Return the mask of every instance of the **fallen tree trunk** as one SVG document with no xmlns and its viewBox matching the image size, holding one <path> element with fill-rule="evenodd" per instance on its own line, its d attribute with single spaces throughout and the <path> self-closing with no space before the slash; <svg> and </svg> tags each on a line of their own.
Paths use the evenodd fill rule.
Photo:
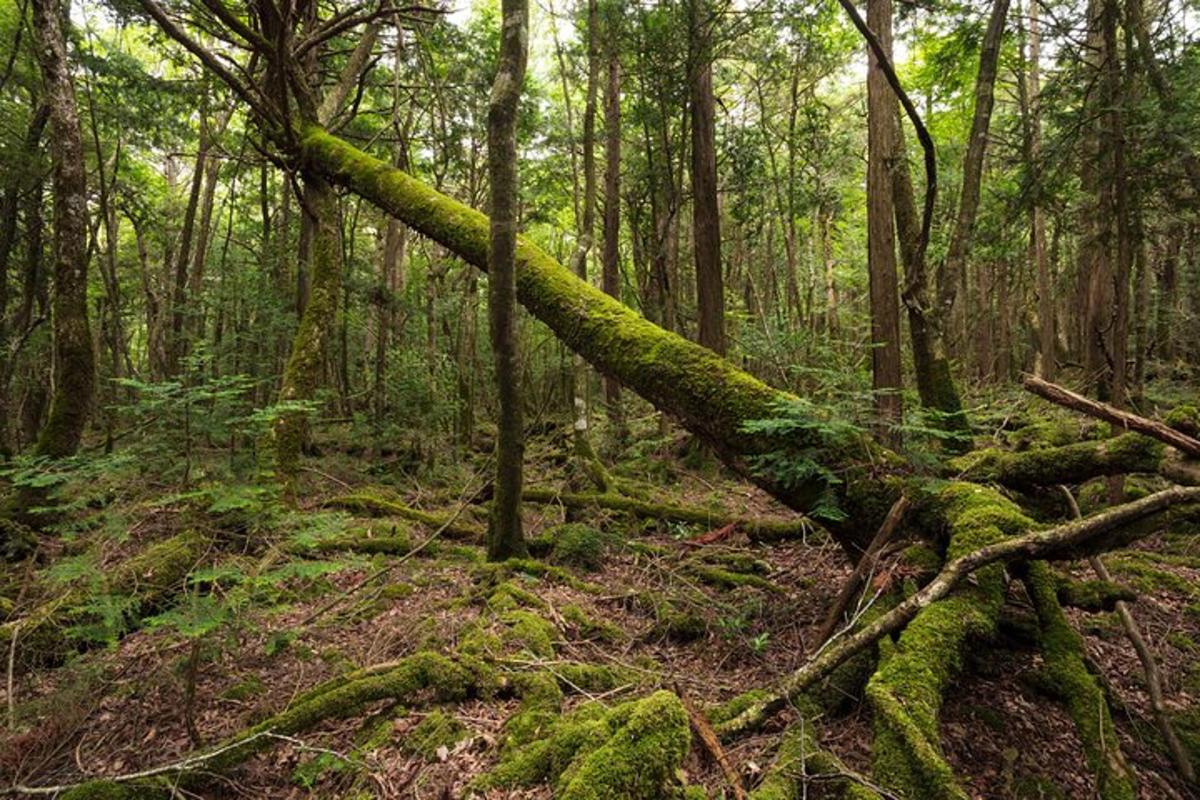
<svg viewBox="0 0 1200 800">
<path fill-rule="evenodd" d="M 574 509 L 596 508 L 628 513 L 642 518 L 666 520 L 705 526 L 712 528 L 733 525 L 755 542 L 767 542 L 799 538 L 816 534 L 819 530 L 812 521 L 805 518 L 794 520 L 781 520 L 739 516 L 705 509 L 655 503 L 615 494 L 584 494 L 559 492 L 551 489 L 526 488 L 521 496 L 524 502 L 555 504 Z"/>
<path fill-rule="evenodd" d="M 482 530 L 463 523 L 457 523 L 453 519 L 412 508 L 395 499 L 382 497 L 370 493 L 358 492 L 333 498 L 325 502 L 325 506 L 349 511 L 370 516 L 390 516 L 414 521 L 434 530 L 440 530 L 449 538 L 478 541 L 484 539 Z"/>
<path fill-rule="evenodd" d="M 976 451 L 952 462 L 951 469 L 958 479 L 998 484 L 1007 488 L 1025 491 L 1067 483 L 1080 483 L 1096 477 L 1133 473 L 1154 473 L 1160 471 L 1166 461 L 1162 444 L 1138 434 L 1130 433 L 1103 440 L 1078 442 L 1073 444 L 1015 452 L 992 449 Z"/>
<path fill-rule="evenodd" d="M 851 558 L 857 558 L 899 494 L 899 486 L 888 478 L 907 469 L 903 460 L 874 444 L 863 432 L 831 431 L 816 418 L 792 426 L 788 442 L 827 469 L 786 484 L 751 466 L 752 457 L 781 449 L 776 438 L 746 429 L 746 422 L 778 418 L 790 406 L 798 414 L 798 398 L 759 381 L 708 349 L 665 330 L 579 278 L 527 239 L 517 240 L 517 299 L 571 348 L 607 376 L 615 378 L 706 441 L 725 462 L 796 511 L 809 512 L 833 496 L 847 519 L 827 526 Z M 487 268 L 488 217 L 442 194 L 418 180 L 315 126 L 308 126 L 299 140 L 300 157 L 305 167 L 354 192 L 482 270 Z"/>
<path fill-rule="evenodd" d="M 1101 402 L 1095 401 L 1057 385 L 1032 376 L 1025 376 L 1021 384 L 1025 389 L 1051 402 L 1108 422 L 1125 430 L 1134 431 L 1159 440 L 1192 457 L 1200 458 L 1200 441 L 1161 422 L 1154 421 Z"/>
</svg>

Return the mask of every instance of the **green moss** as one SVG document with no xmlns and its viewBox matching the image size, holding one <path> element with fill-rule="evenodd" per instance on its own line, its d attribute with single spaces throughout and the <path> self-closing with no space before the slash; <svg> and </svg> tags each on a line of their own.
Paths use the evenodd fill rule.
<svg viewBox="0 0 1200 800">
<path fill-rule="evenodd" d="M 580 523 L 567 523 L 550 529 L 546 535 L 553 543 L 549 556 L 552 563 L 588 570 L 598 570 L 603 564 L 605 554 L 612 541 L 613 537 L 593 527 Z"/>
<path fill-rule="evenodd" d="M 819 747 L 813 721 L 802 715 L 801 719 L 789 727 L 782 737 L 773 762 L 766 770 L 762 781 L 749 795 L 749 800 L 801 800 L 806 794 L 807 781 L 815 777 L 836 780 L 845 776 L 845 769 L 838 759 Z"/>
<path fill-rule="evenodd" d="M 222 698 L 233 700 L 246 700 L 261 694 L 264 689 L 264 685 L 258 676 L 250 676 L 244 680 L 225 690 L 221 695 Z"/>
<path fill-rule="evenodd" d="M 621 723 L 601 746 L 570 764 L 559 779 L 560 790 L 556 795 L 563 800 L 615 800 L 622 797 L 631 800 L 656 800 L 661 797 L 691 747 L 689 717 L 674 693 L 660 691 L 642 700 L 634 701 L 627 714 L 620 713 L 626 706 L 617 707 L 610 715 L 609 726 L 618 719 Z"/>
<path fill-rule="evenodd" d="M 962 668 L 965 649 L 970 640 L 994 636 L 1005 595 L 1004 569 L 999 564 L 978 571 L 970 584 L 922 610 L 906 628 L 867 686 L 867 695 L 875 712 L 874 772 L 892 788 L 907 796 L 961 800 L 966 796 L 941 753 L 938 721 L 943 695 Z M 933 515 L 945 524 L 948 534 L 947 558 L 952 559 L 1026 530 L 1033 525 L 1012 503 L 996 491 L 964 482 L 944 485 L 929 501 Z"/>
<path fill-rule="evenodd" d="M 1133 590 L 1111 581 L 1093 580 L 1076 580 L 1061 576 L 1055 576 L 1055 588 L 1058 601 L 1064 605 L 1091 612 L 1112 611 L 1118 601 L 1132 602 L 1137 599 L 1137 595 Z"/>
<path fill-rule="evenodd" d="M 720 588 L 730 590 L 748 586 L 778 593 L 785 592 L 780 586 L 756 574 L 740 572 L 708 565 L 694 563 L 686 565 L 686 571 L 702 582 Z"/>
<path fill-rule="evenodd" d="M 667 638 L 677 642 L 684 643 L 699 639 L 707 635 L 708 621 L 700 611 L 667 595 L 654 592 L 641 592 L 635 598 L 635 604 L 639 609 L 653 614 L 656 622 L 652 630 L 653 635 Z"/>
<path fill-rule="evenodd" d="M 1026 585 L 1041 623 L 1043 666 L 1040 672 L 1042 685 L 1065 702 L 1083 745 L 1089 765 L 1096 777 L 1098 796 L 1103 800 L 1132 800 L 1137 796 L 1133 776 L 1121 753 L 1105 695 L 1096 680 L 1085 667 L 1083 641 L 1069 623 L 1057 601 L 1052 573 L 1044 562 L 1034 562 L 1028 566 Z"/>
<path fill-rule="evenodd" d="M 587 639 L 594 639 L 611 644 L 621 642 L 628 638 L 622 628 L 605 620 L 597 620 L 586 612 L 578 604 L 568 604 L 561 607 L 559 611 L 565 621 L 576 629 L 580 637 Z"/>
<path fill-rule="evenodd" d="M 518 709 L 505 723 L 502 751 L 540 739 L 549 731 L 560 715 L 563 697 L 558 680 L 547 670 L 517 675 L 513 680 L 513 688 L 521 699 Z"/>
<path fill-rule="evenodd" d="M 87 781 L 58 795 L 61 800 L 155 800 L 172 797 L 173 793 L 171 787 L 164 781 L 152 781 L 121 783 L 103 780 Z"/>
<path fill-rule="evenodd" d="M 1078 483 L 1093 477 L 1134 472 L 1155 472 L 1162 458 L 1163 446 L 1156 441 L 1140 435 L 1130 433 L 1099 441 L 1089 441 L 1022 452 L 1012 452 L 995 449 L 979 450 L 951 462 L 950 470 L 967 480 L 994 482 L 1013 489 L 1027 490 L 1064 483 Z"/>
<path fill-rule="evenodd" d="M 529 787 L 541 783 L 556 784 L 555 797 L 577 800 L 656 800 L 668 794 L 676 772 L 691 745 L 688 717 L 677 697 L 668 692 L 659 692 L 642 699 L 628 702 L 609 709 L 598 703 L 589 703 L 555 721 L 546 733 L 524 745 L 508 748 L 495 768 L 472 783 L 475 789 Z"/>
<path fill-rule="evenodd" d="M 748 710 L 760 704 L 770 698 L 771 692 L 765 689 L 754 689 L 738 695 L 725 702 L 706 710 L 706 716 L 714 726 L 718 726 L 741 715 Z"/>
<path fill-rule="evenodd" d="M 1200 412 L 1195 405 L 1185 404 L 1173 408 L 1164 418 L 1164 422 L 1169 426 L 1193 438 L 1200 437 Z"/>
<path fill-rule="evenodd" d="M 501 583 L 492 589 L 486 600 L 486 607 L 494 613 L 501 613 L 522 608 L 545 609 L 547 604 L 532 593 L 522 588 L 515 580 L 509 580 Z"/>
<path fill-rule="evenodd" d="M 376 491 L 364 490 L 333 498 L 324 503 L 328 507 L 344 509 L 355 513 L 369 516 L 396 517 L 418 523 L 431 530 L 441 530 L 444 537 L 474 540 L 483 540 L 482 532 L 460 522 L 453 521 L 449 518 L 411 508 L 396 498 L 382 494 Z"/>
<path fill-rule="evenodd" d="M 509 629 L 503 638 L 507 642 L 517 643 L 521 648 L 538 657 L 551 658 L 554 654 L 554 642 L 559 639 L 557 628 L 551 623 L 534 613 L 523 610 L 515 610 L 504 613 L 501 620 Z"/>
<path fill-rule="evenodd" d="M 429 761 L 437 760 L 440 748 L 452 749 L 456 744 L 469 736 L 469 732 L 465 725 L 454 716 L 436 708 L 426 715 L 404 738 L 402 744 L 405 750 L 420 756 Z"/>
</svg>

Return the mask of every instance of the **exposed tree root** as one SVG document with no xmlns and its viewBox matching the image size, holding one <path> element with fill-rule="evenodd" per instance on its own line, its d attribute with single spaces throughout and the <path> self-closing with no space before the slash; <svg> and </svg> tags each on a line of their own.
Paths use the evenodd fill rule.
<svg viewBox="0 0 1200 800">
<path fill-rule="evenodd" d="M 1103 800 L 1133 800 L 1136 796 L 1133 776 L 1121 753 L 1105 695 L 1094 677 L 1086 668 L 1082 641 L 1065 617 L 1055 595 L 1053 576 L 1045 562 L 1035 562 L 1028 565 L 1025 583 L 1041 624 L 1043 665 L 1039 675 L 1039 682 L 1046 690 L 1064 701 L 1082 742 L 1088 763 L 1096 777 L 1097 796 Z"/>
</svg>

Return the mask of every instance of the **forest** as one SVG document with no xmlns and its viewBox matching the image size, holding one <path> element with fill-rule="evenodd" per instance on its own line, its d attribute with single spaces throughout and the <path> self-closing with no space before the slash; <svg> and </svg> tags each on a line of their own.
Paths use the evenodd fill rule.
<svg viewBox="0 0 1200 800">
<path fill-rule="evenodd" d="M 0 0 L 0 796 L 94 800 L 193 798 L 561 798 L 565 800 L 1144 800 L 1200 798 L 1200 362 L 1200 9 L 1190 0 L 480 0 Z"/>
</svg>

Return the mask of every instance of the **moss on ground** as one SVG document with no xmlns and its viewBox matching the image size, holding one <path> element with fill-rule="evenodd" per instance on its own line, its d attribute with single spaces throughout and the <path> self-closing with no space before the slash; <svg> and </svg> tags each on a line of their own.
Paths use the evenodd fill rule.
<svg viewBox="0 0 1200 800">
<path fill-rule="evenodd" d="M 494 769 L 474 781 L 475 789 L 529 787 L 543 783 L 553 783 L 556 797 L 566 800 L 657 800 L 676 788 L 676 773 L 691 745 L 688 715 L 676 695 L 661 690 L 645 698 L 624 703 L 609 709 L 598 703 L 589 703 L 557 719 L 541 738 L 508 749 Z"/>
<path fill-rule="evenodd" d="M 466 726 L 453 715 L 439 709 L 435 709 L 427 714 L 403 739 L 402 744 L 404 749 L 429 761 L 437 760 L 442 749 L 450 750 L 459 742 L 468 737 L 470 733 Z"/>
</svg>

